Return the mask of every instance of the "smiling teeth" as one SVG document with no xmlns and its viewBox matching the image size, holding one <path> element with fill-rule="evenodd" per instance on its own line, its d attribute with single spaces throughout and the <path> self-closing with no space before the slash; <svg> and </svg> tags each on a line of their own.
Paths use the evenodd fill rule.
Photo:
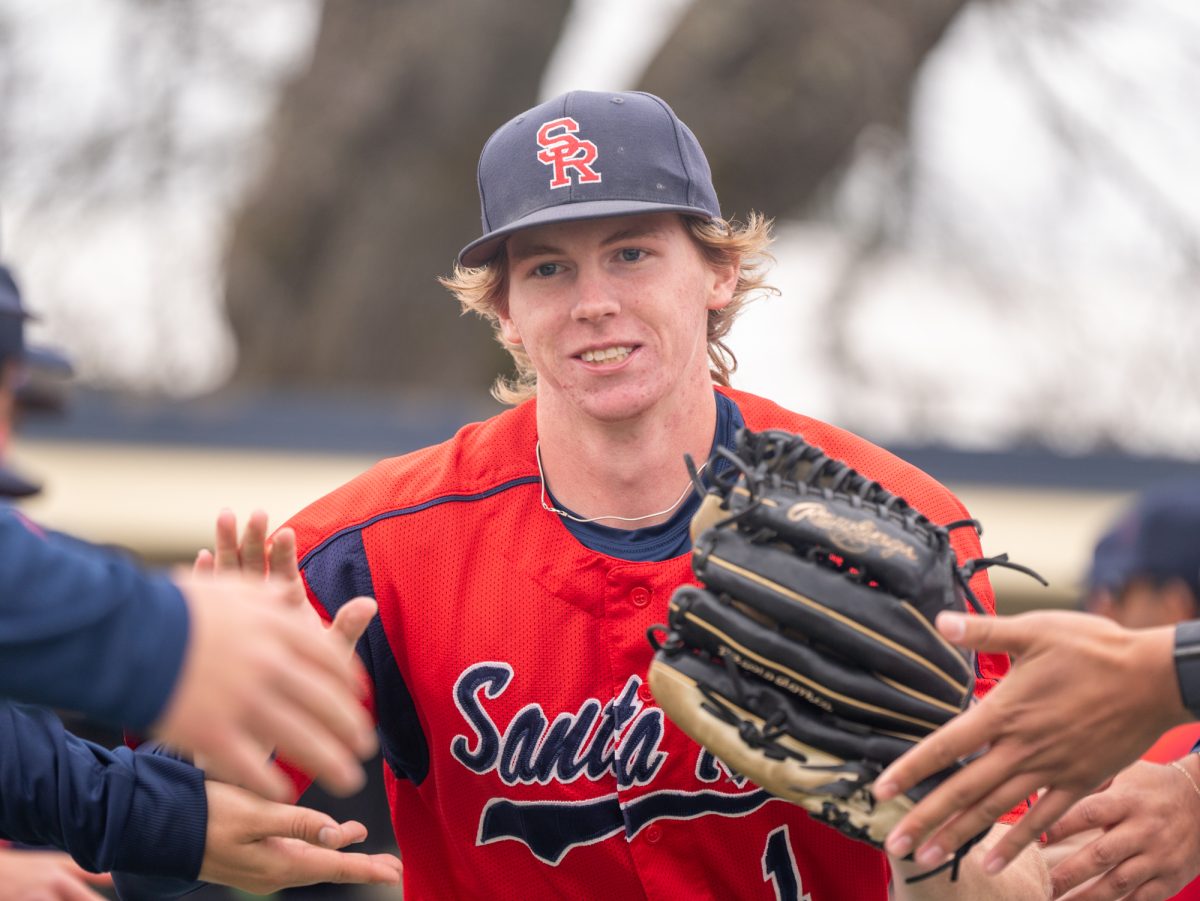
<svg viewBox="0 0 1200 901">
<path fill-rule="evenodd" d="M 622 360 L 631 353 L 632 348 L 627 346 L 615 346 L 604 349 L 584 351 L 581 355 L 581 359 L 587 362 L 609 362 Z"/>
</svg>

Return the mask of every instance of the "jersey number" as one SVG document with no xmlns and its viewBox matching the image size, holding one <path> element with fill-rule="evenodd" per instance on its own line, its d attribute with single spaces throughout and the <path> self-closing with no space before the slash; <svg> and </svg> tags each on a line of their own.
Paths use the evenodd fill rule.
<svg viewBox="0 0 1200 901">
<path fill-rule="evenodd" d="M 791 847 L 788 827 L 784 825 L 772 831 L 768 836 L 762 859 L 763 880 L 772 883 L 777 901 L 811 901 L 811 896 L 803 891 L 802 883 Z"/>
</svg>

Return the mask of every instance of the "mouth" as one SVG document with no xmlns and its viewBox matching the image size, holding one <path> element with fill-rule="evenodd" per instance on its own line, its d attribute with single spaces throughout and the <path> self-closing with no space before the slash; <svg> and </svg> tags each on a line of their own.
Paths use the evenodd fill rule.
<svg viewBox="0 0 1200 901">
<path fill-rule="evenodd" d="M 608 347 L 589 349 L 577 355 L 577 358 L 586 363 L 605 365 L 614 365 L 625 361 L 637 347 L 629 345 L 613 345 Z"/>
</svg>

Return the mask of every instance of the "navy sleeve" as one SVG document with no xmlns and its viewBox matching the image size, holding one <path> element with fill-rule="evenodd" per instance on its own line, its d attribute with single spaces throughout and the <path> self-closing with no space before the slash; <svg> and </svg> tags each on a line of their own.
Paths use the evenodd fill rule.
<svg viewBox="0 0 1200 901">
<path fill-rule="evenodd" d="M 69 853 L 83 868 L 96 872 L 120 869 L 150 874 L 195 878 L 202 864 L 207 824 L 207 806 L 203 773 L 189 764 L 166 757 L 138 754 L 125 747 L 111 751 L 72 735 L 52 713 L 41 709 L 0 702 L 0 836 L 16 841 L 56 846 Z"/>
<path fill-rule="evenodd" d="M 48 536 L 11 508 L 0 508 L 0 697 L 79 712 L 97 721 L 142 730 L 157 720 L 176 682 L 187 645 L 188 611 L 180 591 L 164 576 L 146 574 L 130 560 L 97 548 Z"/>
</svg>

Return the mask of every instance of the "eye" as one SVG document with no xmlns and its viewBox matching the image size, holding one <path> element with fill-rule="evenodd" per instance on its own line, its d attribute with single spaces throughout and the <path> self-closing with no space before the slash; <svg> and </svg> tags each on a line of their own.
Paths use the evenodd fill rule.
<svg viewBox="0 0 1200 901">
<path fill-rule="evenodd" d="M 556 274 L 560 268 L 559 264 L 551 262 L 545 262 L 534 267 L 533 272 L 534 276 L 540 278 L 547 278 Z"/>
<path fill-rule="evenodd" d="M 619 258 L 624 262 L 636 262 L 645 257 L 646 252 L 639 248 L 622 248 L 619 252 Z"/>
</svg>

